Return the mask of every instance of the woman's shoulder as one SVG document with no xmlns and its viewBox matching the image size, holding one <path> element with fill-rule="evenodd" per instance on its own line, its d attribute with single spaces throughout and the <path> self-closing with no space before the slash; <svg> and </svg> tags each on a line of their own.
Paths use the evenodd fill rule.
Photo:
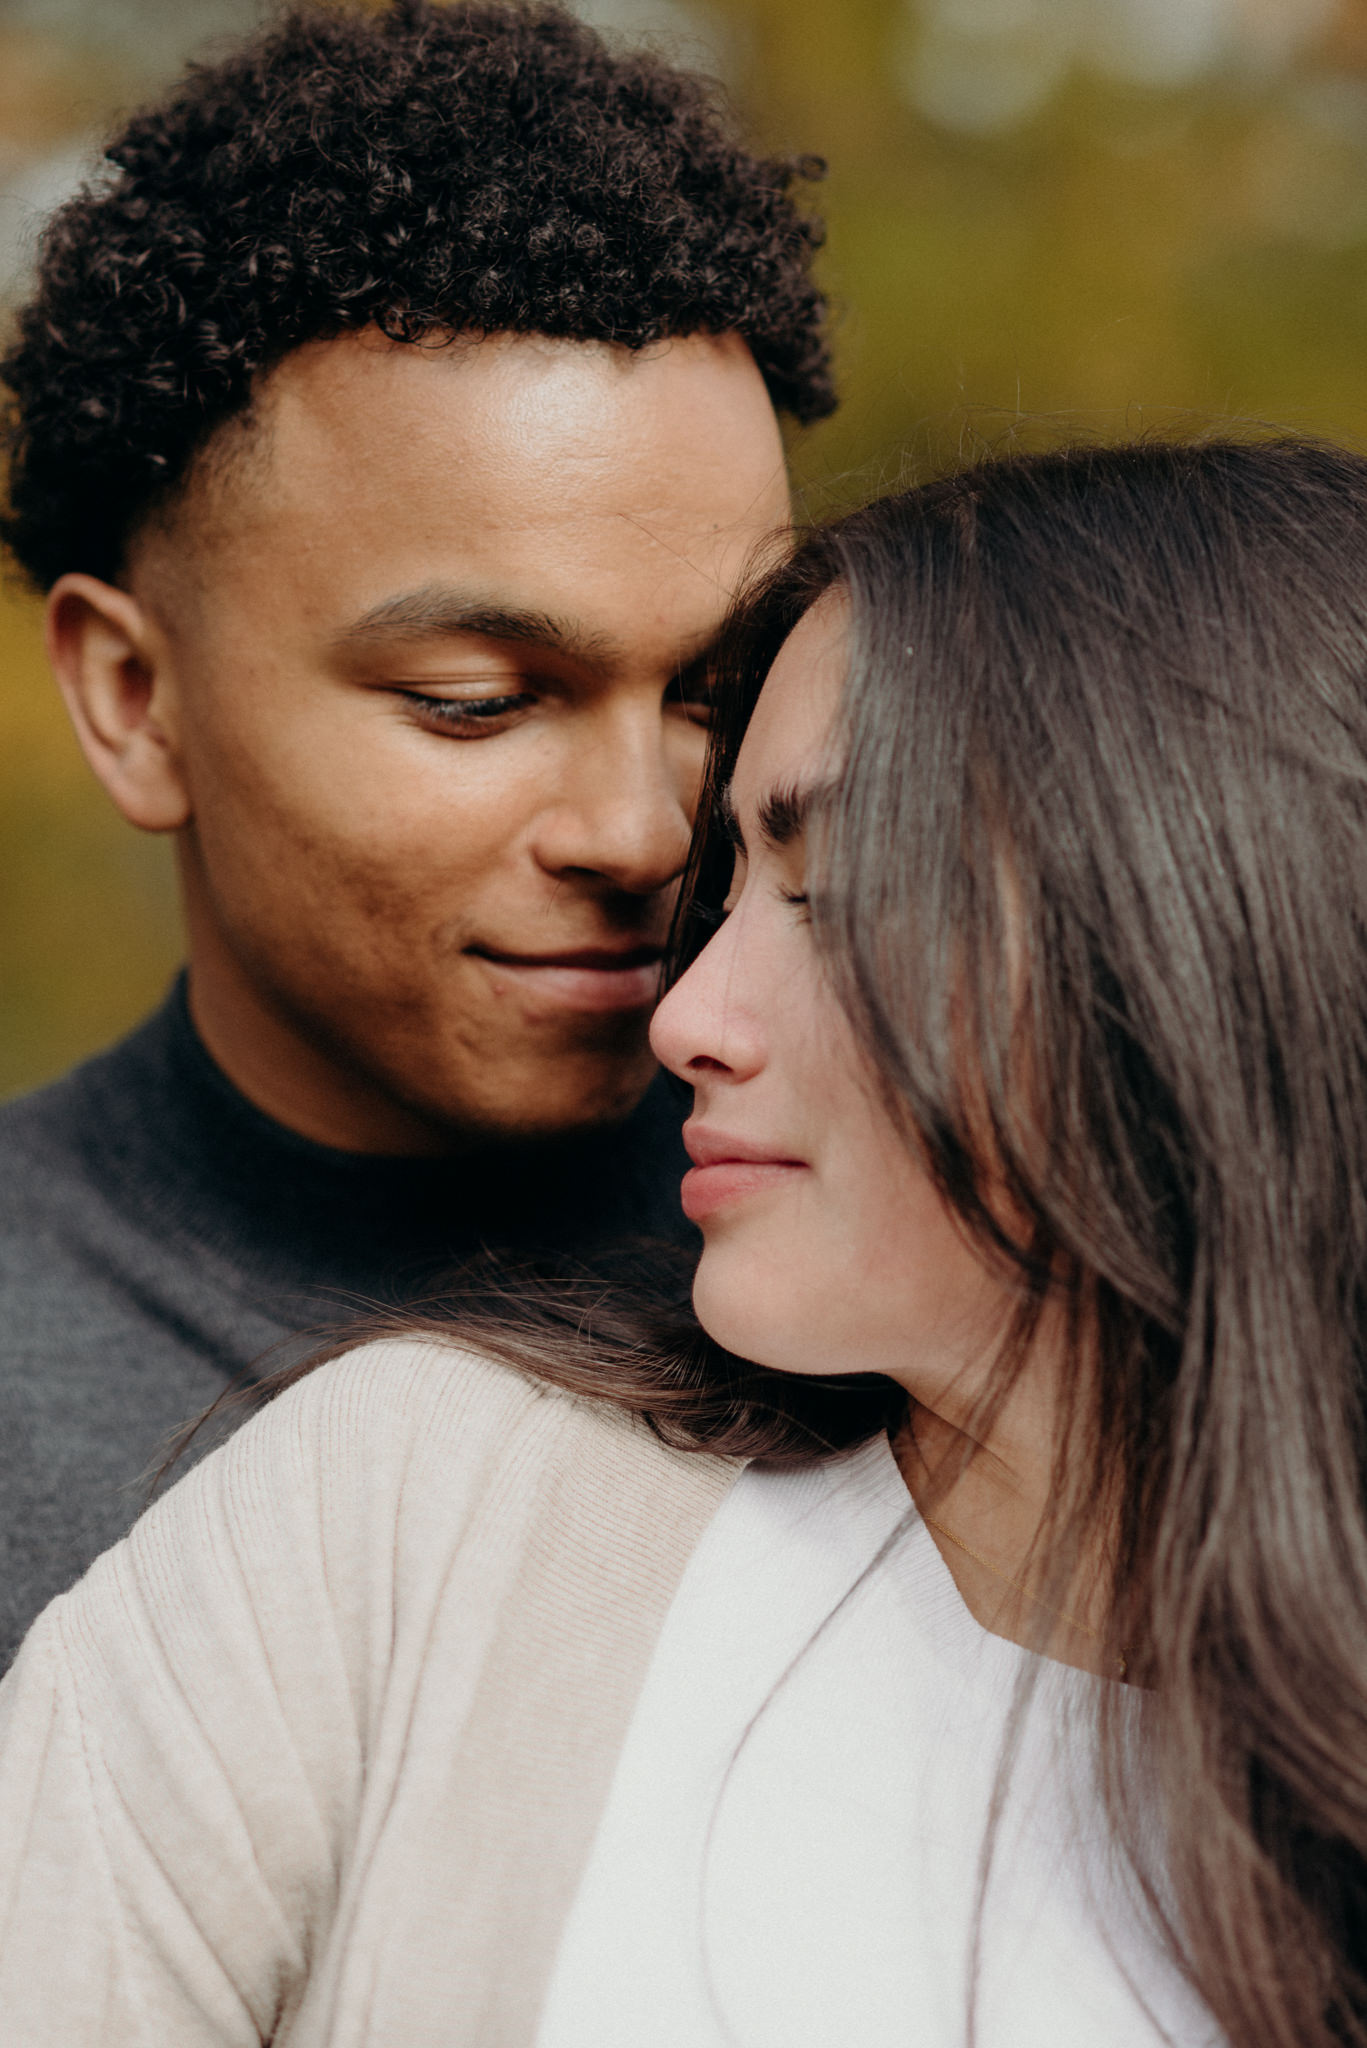
<svg viewBox="0 0 1367 2048">
<path fill-rule="evenodd" d="M 560 1391 L 490 1357 L 435 1334 L 382 1338 L 341 1354 L 294 1382 L 185 1474 L 87 1574 L 76 1609 L 211 1600 L 224 1612 L 238 1605 L 248 1587 L 254 1613 L 326 1598 L 339 1616 L 364 1608 L 371 1626 L 388 1634 L 391 1600 L 419 1609 L 437 1597 L 443 1574 L 456 1554 L 518 1547 L 534 1523 L 582 1544 L 645 1528 L 663 1556 L 691 1545 L 710 1504 L 719 1502 L 738 1468 L 716 1456 L 670 1449 L 643 1421 L 612 1404 Z"/>
<path fill-rule="evenodd" d="M 360 1345 L 295 1382 L 184 1475 L 37 1625 L 62 1640 L 62 1655 L 100 1691 L 145 1689 L 151 1662 L 202 1673 L 209 1694 L 226 1664 L 259 1663 L 269 1691 L 299 1665 L 283 1692 L 298 1701 L 320 1684 L 359 1706 L 362 1723 L 403 1660 L 411 1655 L 415 1686 L 433 1627 L 476 1634 L 499 1603 L 638 1605 L 651 1586 L 674 1581 L 738 1469 L 717 1457 L 669 1449 L 640 1420 L 606 1403 L 568 1395 L 440 1337 L 402 1337 Z"/>
<path fill-rule="evenodd" d="M 552 1410 L 568 1408 L 569 1398 L 491 1357 L 433 1332 L 383 1337 L 356 1345 L 304 1374 L 260 1409 L 243 1428 L 240 1440 L 259 1440 L 263 1451 L 276 1458 L 298 1454 L 347 1461 L 349 1453 L 362 1455 L 375 1478 L 377 1460 L 390 1450 L 451 1456 L 463 1464 L 477 1462 L 482 1452 L 502 1450 L 538 1421 L 548 1402 Z"/>
<path fill-rule="evenodd" d="M 399 1338 L 357 1347 L 297 1381 L 190 1471 L 40 1620 L 0 1694 L 0 1806 L 8 1787 L 31 1835 L 34 1781 L 83 1859 L 114 1853 L 140 1884 L 149 1926 L 183 1981 L 197 1986 L 209 1928 L 217 1976 L 230 1977 L 252 2015 L 251 2039 L 279 2007 L 282 1928 L 299 1953 L 319 1952 L 337 1907 L 336 1874 L 353 1856 L 365 1871 L 386 1954 L 431 1939 L 448 1978 L 462 1925 L 477 1969 L 485 1967 L 485 1928 L 555 1928 L 596 1818 L 653 1644 L 686 1563 L 737 1469 L 718 1458 L 670 1450 L 641 1422 L 604 1402 L 566 1395 L 440 1338 Z M 391 1909 L 427 1888 L 441 1906 L 436 1918 Z M 499 1849 L 481 1862 L 468 1847 L 493 1825 Z"/>
<path fill-rule="evenodd" d="M 483 1484 L 498 1469 L 529 1471 L 544 1458 L 575 1463 L 587 1485 L 600 1459 L 619 1477 L 635 1468 L 647 1485 L 697 1469 L 735 1470 L 706 1452 L 683 1452 L 667 1446 L 642 1418 L 611 1401 L 565 1391 L 488 1354 L 436 1333 L 414 1333 L 366 1341 L 305 1375 L 272 1400 L 240 1433 L 272 1462 L 300 1457 L 322 1465 L 336 1481 L 362 1476 L 371 1494 L 387 1473 L 407 1489 L 418 1471 L 439 1471 L 448 1498 L 463 1483 Z"/>
<path fill-rule="evenodd" d="M 311 1434 L 331 1485 L 353 1498 L 363 1492 L 371 1512 L 378 1498 L 392 1502 L 396 1524 L 426 1545 L 440 1528 L 463 1533 L 491 1518 L 507 1529 L 535 1516 L 549 1537 L 587 1541 L 596 1523 L 628 1542 L 639 1518 L 663 1552 L 696 1538 L 699 1513 L 722 1498 L 740 1469 L 735 1461 L 702 1451 L 685 1451 L 668 1446 L 641 1417 L 608 1400 L 560 1390 L 481 1352 L 436 1336 L 382 1339 L 346 1353 L 291 1389 L 278 1425 Z"/>
</svg>

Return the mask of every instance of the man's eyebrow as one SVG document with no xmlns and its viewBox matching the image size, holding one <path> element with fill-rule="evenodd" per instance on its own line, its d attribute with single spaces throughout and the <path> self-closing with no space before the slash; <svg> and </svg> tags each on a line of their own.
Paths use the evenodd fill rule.
<svg viewBox="0 0 1367 2048">
<path fill-rule="evenodd" d="M 530 607 L 503 602 L 435 583 L 383 599 L 338 632 L 334 645 L 343 652 L 390 640 L 419 640 L 466 636 L 533 646 L 596 669 L 613 669 L 621 664 L 622 651 L 609 635 L 591 632 L 575 621 Z"/>
</svg>

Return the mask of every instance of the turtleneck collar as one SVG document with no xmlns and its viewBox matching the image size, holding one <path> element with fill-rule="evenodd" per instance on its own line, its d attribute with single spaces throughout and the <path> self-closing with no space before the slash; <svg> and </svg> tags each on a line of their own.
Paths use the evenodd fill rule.
<svg viewBox="0 0 1367 2048">
<path fill-rule="evenodd" d="M 448 1160 L 359 1154 L 326 1147 L 289 1130 L 251 1104 L 210 1057 L 192 1024 L 182 976 L 159 1012 L 130 1037 L 73 1076 L 75 1131 L 92 1178 L 169 1244 L 210 1249 L 268 1285 L 331 1287 L 385 1300 L 418 1291 L 441 1268 L 485 1243 L 530 1250 L 579 1250 L 638 1235 L 689 1236 L 678 1207 L 678 1184 L 687 1163 L 678 1135 L 684 1109 L 672 1085 L 661 1076 L 625 1124 L 567 1140 L 488 1150 Z"/>
</svg>

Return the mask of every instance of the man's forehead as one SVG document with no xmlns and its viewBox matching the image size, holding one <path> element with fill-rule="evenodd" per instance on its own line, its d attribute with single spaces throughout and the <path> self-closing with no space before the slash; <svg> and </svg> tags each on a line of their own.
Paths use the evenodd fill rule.
<svg viewBox="0 0 1367 2048">
<path fill-rule="evenodd" d="M 496 602 L 576 619 L 586 632 L 609 630 L 620 640 L 686 642 L 712 633 L 756 548 L 788 518 L 787 483 L 773 410 L 748 354 L 683 344 L 638 375 L 600 345 L 502 337 L 429 349 L 351 336 L 298 349 L 265 381 L 249 415 L 226 424 L 210 443 L 175 518 L 202 558 L 237 556 L 248 578 L 284 581 L 297 572 L 317 588 L 334 583 L 326 603 L 333 631 L 365 612 L 445 581 L 497 589 Z M 547 431 L 539 435 L 523 399 L 539 390 Z M 508 404 L 494 404 L 501 379 Z"/>
<path fill-rule="evenodd" d="M 503 464 L 582 461 L 591 470 L 609 445 L 616 466 L 663 443 L 728 475 L 748 452 L 760 452 L 780 489 L 783 476 L 781 439 L 770 399 L 747 347 L 734 336 L 687 336 L 638 350 L 606 343 L 529 335 L 457 336 L 397 343 L 368 329 L 304 345 L 289 354 L 261 381 L 253 408 L 257 424 L 278 434 L 329 442 L 338 434 L 380 436 L 397 419 L 419 420 L 428 431 L 417 443 L 402 442 L 399 454 L 420 454 L 426 440 L 458 443 L 473 457 L 496 455 Z M 704 421 L 724 430 L 747 425 L 752 449 L 696 442 L 694 432 Z"/>
</svg>

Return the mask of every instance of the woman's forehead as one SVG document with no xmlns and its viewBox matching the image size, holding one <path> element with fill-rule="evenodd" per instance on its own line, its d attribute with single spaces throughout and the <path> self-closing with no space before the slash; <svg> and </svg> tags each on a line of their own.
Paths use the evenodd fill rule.
<svg viewBox="0 0 1367 2048">
<path fill-rule="evenodd" d="M 846 670 L 849 609 L 843 594 L 828 593 L 804 615 L 779 651 L 762 688 L 737 759 L 731 786 L 732 800 L 739 815 L 754 815 L 768 794 L 777 789 L 803 789 L 823 778 L 831 730 Z"/>
</svg>

